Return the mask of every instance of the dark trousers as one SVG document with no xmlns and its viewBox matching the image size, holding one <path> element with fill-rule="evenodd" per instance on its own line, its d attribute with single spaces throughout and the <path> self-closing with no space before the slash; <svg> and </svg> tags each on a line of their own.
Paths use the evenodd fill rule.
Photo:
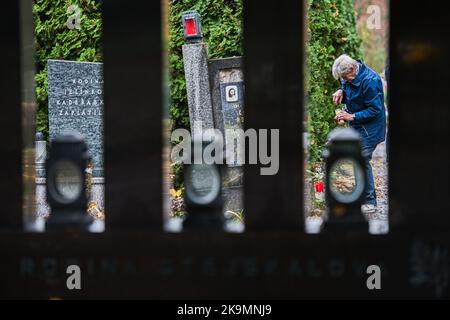
<svg viewBox="0 0 450 320">
<path fill-rule="evenodd" d="M 378 144 L 372 145 L 368 145 L 364 144 L 363 147 L 363 152 L 365 155 L 365 169 L 367 174 L 368 184 L 368 188 L 367 188 L 365 204 L 370 204 L 377 205 L 376 194 L 375 186 L 372 168 L 370 162 L 372 158 L 373 153 L 375 150 Z"/>
</svg>

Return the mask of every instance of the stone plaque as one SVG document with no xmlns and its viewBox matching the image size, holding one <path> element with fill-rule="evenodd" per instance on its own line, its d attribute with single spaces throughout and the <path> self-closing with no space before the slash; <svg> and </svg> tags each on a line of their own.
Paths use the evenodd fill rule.
<svg viewBox="0 0 450 320">
<path fill-rule="evenodd" d="M 244 124 L 243 103 L 244 94 L 243 96 L 244 87 L 243 82 L 220 83 L 221 97 L 221 106 L 223 126 L 225 133 L 225 143 L 228 149 L 233 150 L 234 155 L 232 156 L 227 155 L 226 159 L 228 166 L 237 166 L 239 157 L 241 157 L 241 148 L 240 144 L 244 141 L 239 140 L 239 131 L 235 131 L 235 129 L 243 129 Z"/>
<path fill-rule="evenodd" d="M 65 131 L 75 131 L 82 135 L 85 139 L 93 162 L 93 177 L 103 177 L 103 84 L 102 63 L 79 62 L 55 60 L 48 60 L 48 104 L 49 128 L 50 140 Z"/>
<path fill-rule="evenodd" d="M 221 97 L 222 109 L 223 123 L 224 129 L 243 129 L 243 93 L 244 89 L 243 82 L 233 82 L 229 83 L 220 83 L 221 91 Z"/>
</svg>

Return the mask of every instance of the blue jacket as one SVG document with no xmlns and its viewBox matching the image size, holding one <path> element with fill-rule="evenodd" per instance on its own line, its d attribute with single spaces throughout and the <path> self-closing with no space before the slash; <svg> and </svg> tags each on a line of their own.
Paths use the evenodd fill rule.
<svg viewBox="0 0 450 320">
<path fill-rule="evenodd" d="M 341 81 L 344 97 L 342 103 L 346 104 L 348 112 L 355 115 L 355 120 L 350 122 L 350 126 L 359 132 L 362 138 L 364 146 L 373 146 L 385 140 L 386 128 L 386 120 L 383 87 L 381 79 L 379 75 L 359 60 L 357 60 L 359 64 L 359 70 L 355 79 L 351 82 Z"/>
</svg>

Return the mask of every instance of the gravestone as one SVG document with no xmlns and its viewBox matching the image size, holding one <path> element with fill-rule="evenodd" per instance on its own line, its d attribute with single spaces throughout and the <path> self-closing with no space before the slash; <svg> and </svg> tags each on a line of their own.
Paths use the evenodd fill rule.
<svg viewBox="0 0 450 320">
<path fill-rule="evenodd" d="M 209 67 L 211 94 L 214 119 L 214 127 L 220 130 L 225 138 L 225 146 L 234 152 L 226 155 L 226 166 L 223 192 L 225 204 L 224 203 L 225 210 L 238 211 L 243 210 L 243 166 L 237 162 L 242 152 L 241 144 L 245 141 L 235 140 L 238 142 L 230 141 L 237 137 L 233 135 L 235 129 L 244 129 L 244 80 L 241 57 L 231 57 L 233 58 L 215 59 L 209 60 Z"/>
<path fill-rule="evenodd" d="M 103 63 L 81 62 L 54 60 L 48 60 L 48 101 L 49 135 L 51 140 L 64 132 L 71 131 L 75 131 L 83 136 L 87 144 L 89 152 L 92 158 L 92 170 L 91 201 L 95 202 L 102 210 L 104 206 L 103 194 L 104 190 L 103 157 Z"/>
<path fill-rule="evenodd" d="M 102 63 L 75 62 L 71 61 L 48 60 L 48 100 L 49 128 L 50 138 L 51 140 L 65 131 L 76 131 L 84 137 L 90 153 L 92 157 L 93 169 L 93 177 L 103 177 L 103 86 Z"/>
</svg>

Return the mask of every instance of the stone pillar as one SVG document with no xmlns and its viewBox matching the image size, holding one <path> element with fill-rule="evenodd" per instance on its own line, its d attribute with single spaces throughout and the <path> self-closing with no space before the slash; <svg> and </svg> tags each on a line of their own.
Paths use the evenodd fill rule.
<svg viewBox="0 0 450 320">
<path fill-rule="evenodd" d="M 50 213 L 50 208 L 47 202 L 46 195 L 46 177 L 45 166 L 47 155 L 47 150 L 46 141 L 42 133 L 38 132 L 36 135 L 35 148 L 36 180 L 36 215 L 38 218 L 47 217 Z"/>
<path fill-rule="evenodd" d="M 189 43 L 182 46 L 183 57 L 187 92 L 191 130 L 193 136 L 197 134 L 200 129 L 204 130 L 214 128 L 213 111 L 211 100 L 211 93 L 209 80 L 208 63 L 208 58 L 207 45 L 204 43 Z"/>
</svg>

